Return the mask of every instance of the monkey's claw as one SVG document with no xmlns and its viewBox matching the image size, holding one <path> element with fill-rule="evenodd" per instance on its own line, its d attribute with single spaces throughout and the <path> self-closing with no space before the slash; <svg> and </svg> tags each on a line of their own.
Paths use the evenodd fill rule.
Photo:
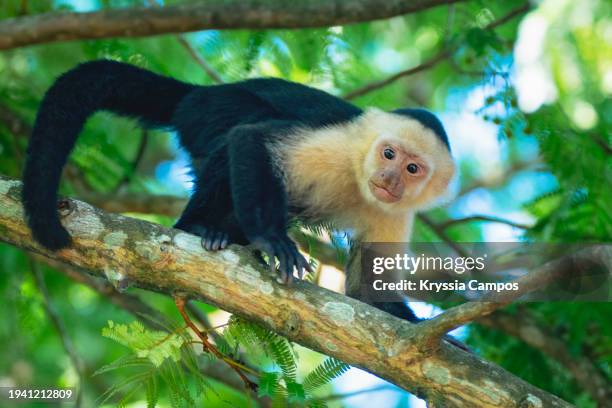
<svg viewBox="0 0 612 408">
<path fill-rule="evenodd" d="M 199 226 L 201 225 L 196 225 L 190 227 L 188 231 L 201 237 L 201 243 L 203 248 L 207 250 L 212 251 L 220 250 L 224 249 L 228 246 L 230 242 L 228 233 L 214 228 Z"/>
<path fill-rule="evenodd" d="M 294 242 L 287 237 L 279 238 L 267 238 L 259 237 L 251 241 L 254 247 L 267 255 L 271 273 L 277 276 L 278 283 L 291 284 L 294 278 L 294 270 L 297 271 L 299 279 L 303 279 L 306 271 L 311 272 L 313 271 L 306 260 L 299 252 Z M 278 270 L 276 267 L 276 262 L 277 258 L 279 263 Z"/>
<path fill-rule="evenodd" d="M 211 229 L 204 229 L 204 233 L 201 235 L 202 239 L 202 246 L 207 250 L 214 251 L 224 249 L 228 246 L 229 242 L 229 235 L 223 231 L 219 231 Z"/>
</svg>

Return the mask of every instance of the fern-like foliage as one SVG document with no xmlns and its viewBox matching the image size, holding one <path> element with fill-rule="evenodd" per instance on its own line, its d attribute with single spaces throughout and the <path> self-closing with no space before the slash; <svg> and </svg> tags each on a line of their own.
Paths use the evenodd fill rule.
<svg viewBox="0 0 612 408">
<path fill-rule="evenodd" d="M 120 383 L 112 386 L 99 398 L 99 405 L 103 404 L 119 394 L 123 397 L 116 403 L 118 407 L 128 406 L 135 394 L 144 390 L 148 408 L 157 406 L 159 398 L 159 383 L 163 382 L 168 391 L 168 397 L 172 407 L 192 407 L 197 405 L 197 399 L 208 387 L 199 367 L 196 354 L 189 345 L 188 338 L 184 333 L 178 330 L 169 333 L 147 330 L 140 322 L 136 321 L 127 325 L 119 324 L 109 321 L 107 326 L 102 331 L 103 335 L 131 349 L 134 353 L 122 357 L 115 361 L 98 369 L 93 375 L 99 375 L 118 370 L 129 369 L 134 369 L 135 373 Z"/>
<path fill-rule="evenodd" d="M 286 380 L 295 381 L 296 377 L 296 357 L 289 341 L 273 332 L 263 327 L 240 318 L 233 316 L 226 331 L 229 336 L 229 342 L 237 342 L 256 353 L 259 351 L 265 353 L 281 369 L 283 376 Z"/>
<path fill-rule="evenodd" d="M 147 358 L 156 366 L 158 367 L 163 363 L 165 359 L 170 358 L 176 361 L 180 361 L 180 349 L 184 342 L 184 338 L 177 334 L 168 334 L 163 332 L 147 330 L 141 322 L 135 321 L 127 325 L 119 324 L 109 321 L 108 326 L 102 330 L 102 335 L 130 348 L 135 352 L 138 357 Z"/>
<path fill-rule="evenodd" d="M 305 390 L 309 392 L 314 390 L 330 382 L 334 379 L 340 376 L 349 370 L 350 366 L 336 359 L 330 357 L 325 360 L 305 377 L 303 384 Z"/>
</svg>

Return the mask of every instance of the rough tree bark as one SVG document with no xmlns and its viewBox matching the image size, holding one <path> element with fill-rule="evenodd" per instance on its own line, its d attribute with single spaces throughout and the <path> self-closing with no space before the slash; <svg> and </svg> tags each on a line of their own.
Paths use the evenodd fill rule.
<svg viewBox="0 0 612 408">
<path fill-rule="evenodd" d="M 140 7 L 116 9 L 85 13 L 67 12 L 59 12 L 9 19 L 0 23 L 0 50 L 35 44 L 80 39 L 94 39 L 114 37 L 137 37 L 211 29 L 230 29 L 249 28 L 253 29 L 274 28 L 300 28 L 333 26 L 382 19 L 422 11 L 439 5 L 455 3 L 463 0 L 313 0 L 297 2 L 278 0 L 261 1 L 257 0 L 227 0 L 223 1 L 198 2 L 162 7 Z"/>
<path fill-rule="evenodd" d="M 303 282 L 290 288 L 278 284 L 260 267 L 246 248 L 234 246 L 224 251 L 212 253 L 203 250 L 198 237 L 150 223 L 114 214 L 109 214 L 77 200 L 67 200 L 63 212 L 63 222 L 74 238 L 73 247 L 54 253 L 48 252 L 33 242 L 24 221 L 20 197 L 21 185 L 19 181 L 0 177 L 0 240 L 24 249 L 86 269 L 93 274 L 104 277 L 119 287 L 135 286 L 168 294 L 179 294 L 204 301 L 262 324 L 298 343 L 369 371 L 419 396 L 447 407 L 567 407 L 571 405 L 500 368 L 443 342 L 434 350 L 419 343 L 418 339 L 424 337 L 421 328 L 355 300 Z"/>
</svg>

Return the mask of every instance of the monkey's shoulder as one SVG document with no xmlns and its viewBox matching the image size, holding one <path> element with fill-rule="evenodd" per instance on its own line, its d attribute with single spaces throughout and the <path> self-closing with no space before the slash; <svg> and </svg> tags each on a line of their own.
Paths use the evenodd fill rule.
<svg viewBox="0 0 612 408">
<path fill-rule="evenodd" d="M 325 126 L 349 121 L 362 114 L 362 110 L 346 101 L 322 90 L 301 84 L 277 78 L 256 78 L 234 84 L 237 88 L 248 92 L 269 105 L 277 112 L 284 117 L 294 119 L 312 127 Z"/>
</svg>

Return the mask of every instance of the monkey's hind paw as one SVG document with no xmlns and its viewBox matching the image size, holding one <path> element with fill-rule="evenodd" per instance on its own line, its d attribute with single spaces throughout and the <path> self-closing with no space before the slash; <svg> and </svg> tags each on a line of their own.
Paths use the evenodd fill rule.
<svg viewBox="0 0 612 408">
<path fill-rule="evenodd" d="M 287 237 L 279 238 L 269 238 L 259 237 L 251 241 L 253 246 L 258 250 L 264 253 L 268 256 L 268 262 L 272 274 L 277 276 L 278 283 L 291 284 L 294 278 L 293 274 L 296 269 L 299 279 L 303 279 L 305 272 L 312 272 L 312 269 L 306 260 L 299 252 L 294 242 Z M 279 263 L 278 270 L 276 267 L 276 258 Z"/>
<path fill-rule="evenodd" d="M 229 244 L 229 236 L 226 232 L 208 228 L 202 228 L 202 233 L 200 233 L 202 246 L 207 250 L 212 251 L 221 250 L 226 248 Z"/>
<path fill-rule="evenodd" d="M 206 227 L 199 225 L 191 225 L 187 228 L 182 228 L 179 226 L 176 227 L 201 237 L 201 243 L 203 248 L 210 251 L 215 251 L 225 249 L 230 243 L 230 239 L 227 232 L 214 228 Z"/>
</svg>

